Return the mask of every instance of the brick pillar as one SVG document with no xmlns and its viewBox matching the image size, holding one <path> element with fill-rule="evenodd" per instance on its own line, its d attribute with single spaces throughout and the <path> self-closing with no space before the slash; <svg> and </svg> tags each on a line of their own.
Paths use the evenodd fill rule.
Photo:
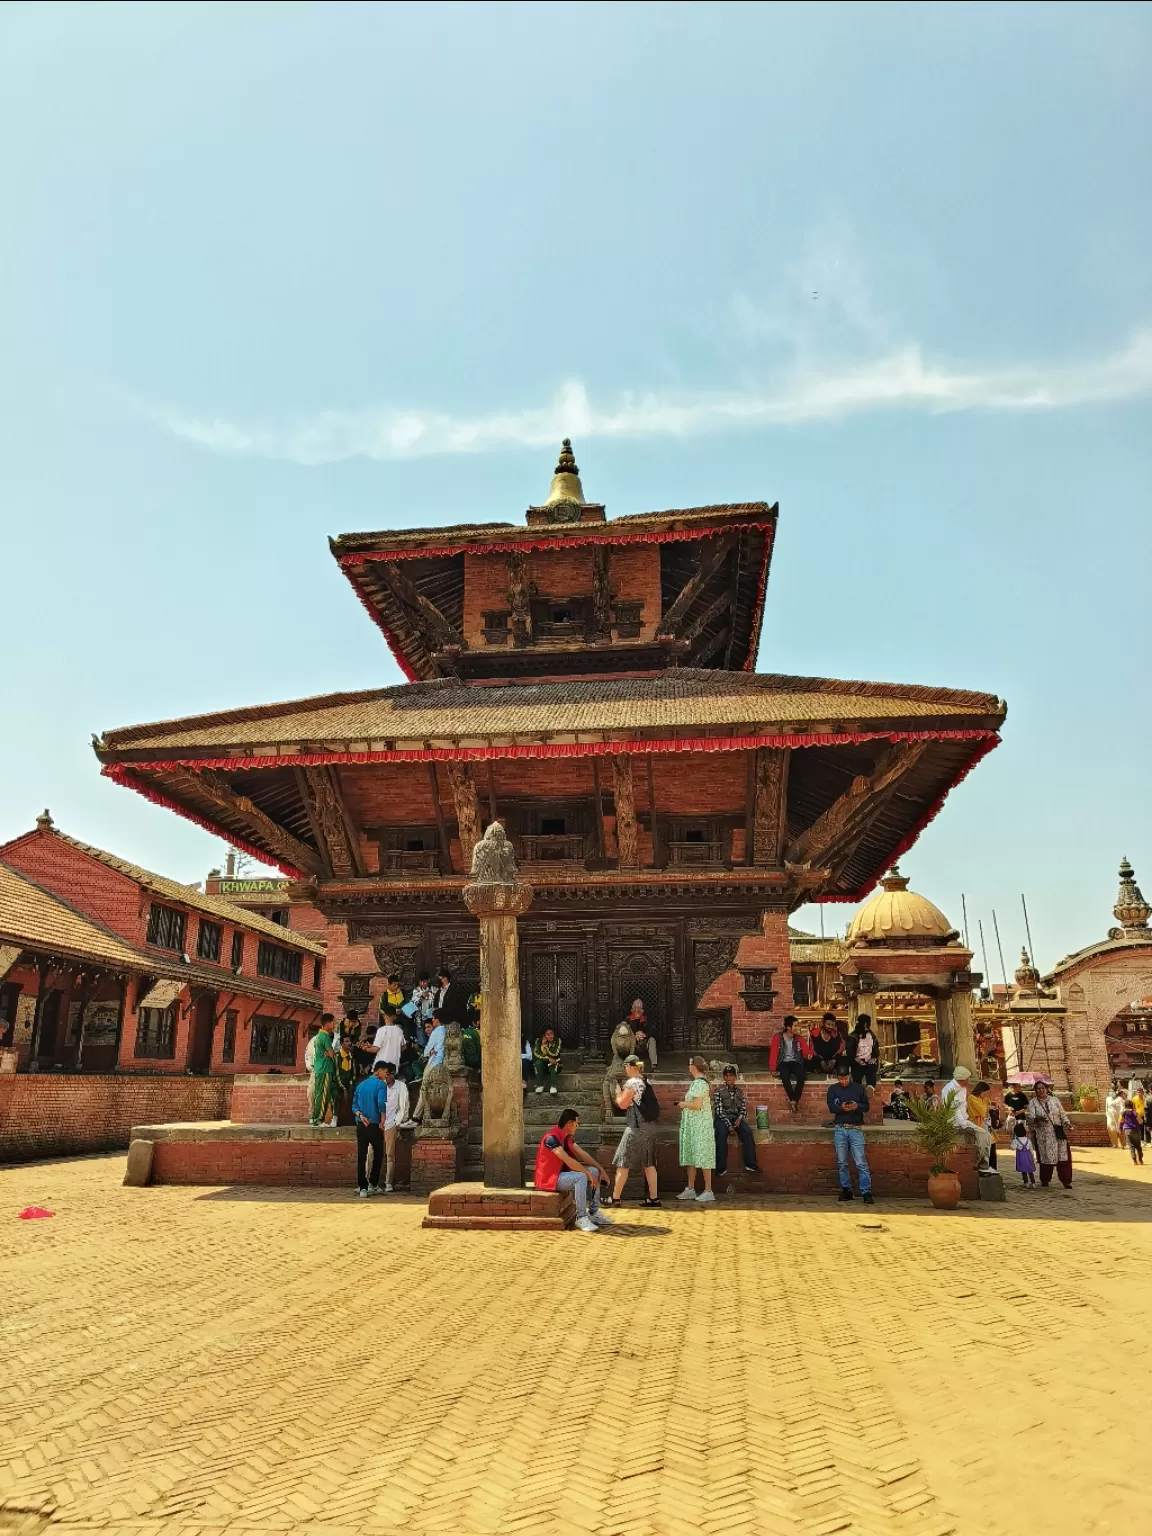
<svg viewBox="0 0 1152 1536">
<path fill-rule="evenodd" d="M 521 1021 L 518 964 L 518 918 L 533 900 L 531 887 L 519 882 L 514 860 L 499 823 L 493 823 L 477 847 L 473 865 L 474 882 L 464 887 L 463 896 L 468 909 L 479 920 L 481 987 L 483 1003 L 483 1050 L 482 1055 L 484 1184 L 489 1187 L 518 1188 L 523 1185 L 523 1098 L 521 1064 Z"/>
</svg>

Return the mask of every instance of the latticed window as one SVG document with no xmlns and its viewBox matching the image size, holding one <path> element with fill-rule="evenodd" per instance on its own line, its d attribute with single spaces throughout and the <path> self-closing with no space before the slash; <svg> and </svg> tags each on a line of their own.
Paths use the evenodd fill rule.
<svg viewBox="0 0 1152 1536">
<path fill-rule="evenodd" d="M 231 950 L 231 967 L 233 971 L 238 972 L 242 969 L 244 956 L 244 933 L 240 930 L 235 930 L 232 937 Z"/>
<path fill-rule="evenodd" d="M 257 961 L 257 974 L 263 977 L 279 980 L 297 985 L 301 985 L 303 958 L 299 951 L 289 950 L 265 940 L 259 942 Z"/>
<path fill-rule="evenodd" d="M 139 1058 L 164 1059 L 175 1059 L 177 1004 L 164 1009 L 143 1007 L 138 1010 L 135 1046 L 135 1056 Z"/>
<path fill-rule="evenodd" d="M 186 915 L 183 911 L 158 904 L 152 904 L 150 908 L 147 932 L 147 943 L 164 949 L 183 952 L 185 945 Z"/>
<path fill-rule="evenodd" d="M 323 966 L 321 960 L 318 958 L 313 961 L 313 973 L 312 984 L 313 990 L 320 991 L 322 984 L 322 978 Z"/>
<path fill-rule="evenodd" d="M 226 1063 L 233 1063 L 235 1059 L 235 1050 L 238 1014 L 236 1010 L 225 1011 L 222 1044 L 222 1061 Z"/>
<path fill-rule="evenodd" d="M 202 919 L 199 923 L 197 943 L 197 957 L 217 964 L 220 959 L 222 939 L 222 926 Z"/>
<path fill-rule="evenodd" d="M 252 1065 L 295 1065 L 297 1050 L 297 1025 L 295 1021 L 256 1015 L 251 1019 L 251 1030 L 249 1060 Z"/>
<path fill-rule="evenodd" d="M 816 979 L 814 973 L 808 972 L 794 971 L 792 976 L 793 996 L 793 1003 L 797 1006 L 812 1006 L 816 1001 Z"/>
</svg>

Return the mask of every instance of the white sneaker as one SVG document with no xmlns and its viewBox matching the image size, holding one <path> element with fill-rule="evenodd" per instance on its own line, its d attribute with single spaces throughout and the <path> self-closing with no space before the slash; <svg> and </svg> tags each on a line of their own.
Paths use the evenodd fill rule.
<svg viewBox="0 0 1152 1536">
<path fill-rule="evenodd" d="M 584 1217 L 577 1220 L 576 1225 L 577 1229 L 586 1233 L 595 1233 L 599 1230 L 597 1225 L 590 1217 Z"/>
<path fill-rule="evenodd" d="M 358 1192 L 360 1199 L 368 1199 L 369 1191 L 365 1188 L 361 1188 Z"/>
<path fill-rule="evenodd" d="M 716 1197 L 714 1193 L 708 1189 L 695 1196 L 696 1203 L 716 1203 Z"/>
<path fill-rule="evenodd" d="M 380 1187 L 377 1185 L 370 1185 L 367 1192 L 369 1196 L 375 1196 L 381 1193 Z"/>
<path fill-rule="evenodd" d="M 548 1092 L 552 1095 L 556 1095 L 558 1091 L 556 1087 L 550 1087 Z"/>
<path fill-rule="evenodd" d="M 537 1086 L 534 1090 L 536 1094 L 542 1094 L 544 1090 L 542 1086 Z"/>
<path fill-rule="evenodd" d="M 599 1227 L 609 1226 L 613 1224 L 613 1219 L 598 1212 L 590 1218 Z"/>
<path fill-rule="evenodd" d="M 679 1193 L 676 1198 L 681 1201 L 689 1201 L 697 1199 L 694 1187 L 687 1187 Z"/>
<path fill-rule="evenodd" d="M 394 1187 L 391 1183 L 387 1183 L 384 1187 L 384 1191 L 386 1194 L 390 1194 L 394 1192 Z"/>
</svg>

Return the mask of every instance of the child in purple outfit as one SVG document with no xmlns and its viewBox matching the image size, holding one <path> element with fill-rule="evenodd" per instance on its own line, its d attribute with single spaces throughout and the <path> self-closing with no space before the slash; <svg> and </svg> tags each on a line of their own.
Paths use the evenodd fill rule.
<svg viewBox="0 0 1152 1536">
<path fill-rule="evenodd" d="M 1012 1130 L 1011 1146 L 1015 1154 L 1015 1168 L 1022 1176 L 1023 1188 L 1036 1187 L 1036 1163 L 1030 1140 L 1027 1134 L 1026 1121 L 1020 1116 L 1015 1119 Z"/>
<path fill-rule="evenodd" d="M 1120 1129 L 1125 1135 L 1130 1150 L 1133 1163 L 1143 1164 L 1143 1130 L 1138 1115 L 1129 1098 L 1125 1098 L 1120 1123 Z"/>
</svg>

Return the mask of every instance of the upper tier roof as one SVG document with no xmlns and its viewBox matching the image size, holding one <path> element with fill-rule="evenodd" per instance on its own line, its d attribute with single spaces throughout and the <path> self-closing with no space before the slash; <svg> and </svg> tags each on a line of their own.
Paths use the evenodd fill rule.
<svg viewBox="0 0 1152 1536">
<path fill-rule="evenodd" d="M 490 523 L 344 534 L 330 542 L 332 552 L 410 680 L 457 676 L 475 678 L 658 672 L 671 662 L 739 669 L 754 665 L 778 508 L 761 501 L 626 515 L 608 520 L 602 505 L 586 502 L 567 439 L 546 502 L 528 509 L 527 524 Z M 593 624 L 565 642 L 532 632 L 531 618 L 521 622 L 521 638 L 509 648 L 470 644 L 464 633 L 466 554 L 515 556 L 531 551 L 579 547 L 603 549 L 640 544 L 659 546 L 659 613 L 646 613 L 647 639 L 629 626 L 613 634 L 612 601 L 633 596 L 627 591 L 614 592 L 609 559 L 586 593 L 552 593 L 555 598 L 577 597 L 599 603 Z M 524 614 L 531 607 L 522 583 Z M 488 593 L 488 605 L 501 603 Z"/>
</svg>

